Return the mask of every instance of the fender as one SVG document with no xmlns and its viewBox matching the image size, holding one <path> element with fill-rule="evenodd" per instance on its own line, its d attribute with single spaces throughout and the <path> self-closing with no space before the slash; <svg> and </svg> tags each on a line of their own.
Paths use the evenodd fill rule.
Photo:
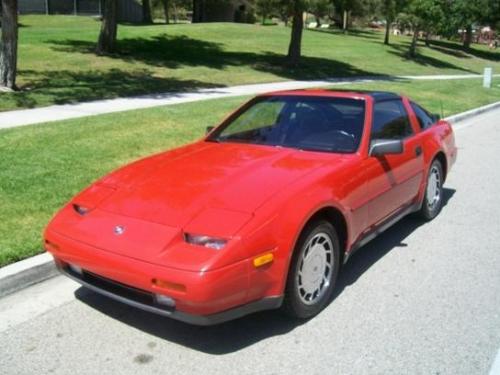
<svg viewBox="0 0 500 375">
<path fill-rule="evenodd" d="M 422 133 L 424 140 L 423 146 L 424 154 L 424 177 L 417 198 L 418 205 L 420 208 L 424 198 L 429 169 L 432 162 L 441 154 L 445 159 L 445 165 L 443 165 L 445 180 L 455 160 L 456 154 L 456 150 L 453 133 L 450 124 L 444 121 L 440 121 L 439 123 L 423 131 Z"/>
<path fill-rule="evenodd" d="M 333 208 L 340 212 L 345 219 L 347 231 L 347 241 L 349 243 L 351 223 L 351 219 L 350 210 L 341 203 L 341 201 L 331 189 L 321 189 L 311 192 L 305 187 L 299 195 L 302 199 L 290 202 L 288 200 L 281 208 L 278 215 L 274 216 L 271 225 L 267 226 L 272 229 L 272 236 L 275 241 L 275 264 L 272 266 L 280 269 L 274 272 L 280 275 L 280 281 L 276 283 L 272 289 L 274 294 L 281 295 L 284 291 L 292 257 L 295 247 L 303 230 L 307 224 L 314 216 L 318 212 L 326 208 Z"/>
</svg>

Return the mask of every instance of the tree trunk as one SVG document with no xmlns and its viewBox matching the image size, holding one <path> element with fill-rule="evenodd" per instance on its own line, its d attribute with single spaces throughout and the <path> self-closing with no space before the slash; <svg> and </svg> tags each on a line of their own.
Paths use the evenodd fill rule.
<svg viewBox="0 0 500 375">
<path fill-rule="evenodd" d="M 343 33 L 346 34 L 348 30 L 348 13 L 345 9 L 343 13 Z"/>
<path fill-rule="evenodd" d="M 13 90 L 16 89 L 17 59 L 18 31 L 18 26 L 17 15 L 18 7 L 17 0 L 2 0 L 2 6 L 1 29 L 2 33 L 1 37 L 0 56 L 0 87 L 6 87 Z"/>
<path fill-rule="evenodd" d="M 386 26 L 384 42 L 385 45 L 389 45 L 390 33 L 390 32 L 392 21 L 388 19 L 386 21 Z"/>
<path fill-rule="evenodd" d="M 429 31 L 427 31 L 425 35 L 425 44 L 428 48 L 430 46 L 430 42 L 431 32 Z"/>
<path fill-rule="evenodd" d="M 199 15 L 200 9 L 199 11 L 200 4 L 200 0 L 193 0 L 193 2 L 192 9 L 193 7 L 192 16 L 192 23 L 196 23 L 199 22 Z"/>
<path fill-rule="evenodd" d="M 418 37 L 419 31 L 420 30 L 416 29 L 415 28 L 411 43 L 409 53 L 410 57 L 416 57 Z"/>
<path fill-rule="evenodd" d="M 463 46 L 465 49 L 469 49 L 471 45 L 472 41 L 473 34 L 472 31 L 472 25 L 468 25 L 466 28 L 465 33 Z"/>
<path fill-rule="evenodd" d="M 193 0 L 193 13 L 192 22 L 195 23 L 204 22 L 205 20 L 205 0 Z"/>
<path fill-rule="evenodd" d="M 172 2 L 174 15 L 173 14 L 174 19 L 174 23 L 177 24 L 178 22 L 178 13 L 176 3 L 176 1 L 175 0 Z"/>
<path fill-rule="evenodd" d="M 321 21 L 320 17 L 316 16 L 315 15 L 316 24 L 316 28 L 320 28 L 321 26 Z"/>
<path fill-rule="evenodd" d="M 170 23 L 169 14 L 169 0 L 162 0 L 162 2 L 164 10 L 165 23 L 168 24 Z"/>
<path fill-rule="evenodd" d="M 100 33 L 96 50 L 97 55 L 102 55 L 114 52 L 116 44 L 117 28 L 117 0 L 106 0 L 104 4 L 103 16 Z"/>
<path fill-rule="evenodd" d="M 301 6 L 297 3 L 301 0 L 296 0 L 296 4 L 294 7 L 293 21 L 292 25 L 291 38 L 288 51 L 287 59 L 287 63 L 292 66 L 298 65 L 301 55 L 301 41 L 303 29 L 304 22 L 303 21 L 303 11 Z"/>
<path fill-rule="evenodd" d="M 148 24 L 149 24 L 153 23 L 152 18 L 151 11 L 150 0 L 142 0 L 142 22 Z"/>
</svg>

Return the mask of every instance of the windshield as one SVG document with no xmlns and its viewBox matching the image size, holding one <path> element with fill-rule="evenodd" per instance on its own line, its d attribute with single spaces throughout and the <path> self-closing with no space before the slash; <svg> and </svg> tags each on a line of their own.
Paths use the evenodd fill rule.
<svg viewBox="0 0 500 375">
<path fill-rule="evenodd" d="M 289 147 L 306 150 L 335 152 L 340 153 L 354 153 L 358 148 L 362 135 L 365 112 L 365 101 L 360 99 L 304 96 L 278 96 L 257 98 L 236 115 L 231 117 L 207 139 L 211 141 L 222 142 L 235 142 Z"/>
</svg>

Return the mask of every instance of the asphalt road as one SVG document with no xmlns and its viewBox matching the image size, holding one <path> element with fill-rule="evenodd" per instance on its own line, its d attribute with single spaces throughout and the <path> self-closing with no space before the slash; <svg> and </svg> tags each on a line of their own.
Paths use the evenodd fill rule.
<svg viewBox="0 0 500 375">
<path fill-rule="evenodd" d="M 90 292 L 62 277 L 55 278 L 0 300 L 0 370 L 2 374 L 46 373 L 132 374 L 143 373 L 182 374 L 253 374 L 257 373 L 270 374 L 487 374 L 491 371 L 500 342 L 500 109 L 456 125 L 456 136 L 459 147 L 459 158 L 446 183 L 445 206 L 440 216 L 430 223 L 424 224 L 413 218 L 406 218 L 357 253 L 343 270 L 336 297 L 323 313 L 310 321 L 299 323 L 288 319 L 275 312 L 261 313 L 219 326 L 205 328 L 195 327 L 139 311 Z"/>
</svg>

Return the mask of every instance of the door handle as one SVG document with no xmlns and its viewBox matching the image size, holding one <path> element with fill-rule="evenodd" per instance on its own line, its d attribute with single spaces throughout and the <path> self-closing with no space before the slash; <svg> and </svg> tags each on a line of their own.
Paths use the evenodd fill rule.
<svg viewBox="0 0 500 375">
<path fill-rule="evenodd" d="M 422 154 L 422 150 L 421 146 L 417 146 L 415 149 L 416 158 L 417 157 L 418 157 Z"/>
</svg>

